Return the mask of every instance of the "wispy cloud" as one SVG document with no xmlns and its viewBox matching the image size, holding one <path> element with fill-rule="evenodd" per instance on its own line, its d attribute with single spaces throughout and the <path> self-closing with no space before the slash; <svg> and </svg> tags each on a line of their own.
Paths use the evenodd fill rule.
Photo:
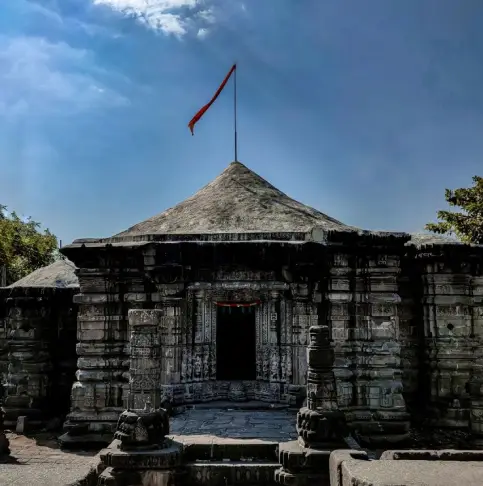
<svg viewBox="0 0 483 486">
<path fill-rule="evenodd" d="M 24 36 L 16 37 L 0 37 L 0 113 L 6 116 L 15 116 L 25 114 L 43 115 L 50 114 L 73 114 L 93 109 L 125 105 L 129 102 L 122 94 L 110 87 L 110 81 L 117 75 L 108 72 L 97 65 L 91 51 L 75 48 L 64 42 L 51 42 L 43 38 Z"/>
<path fill-rule="evenodd" d="M 200 31 L 208 33 L 205 24 L 210 24 L 214 23 L 215 19 L 214 13 L 209 4 L 211 0 L 93 0 L 94 5 L 104 5 L 127 16 L 133 17 L 151 29 L 165 34 L 180 37 L 184 36 L 192 29 L 199 34 Z M 199 37 L 204 37 L 202 33 Z"/>
<path fill-rule="evenodd" d="M 116 38 L 120 37 L 120 34 L 103 25 L 84 19 L 79 16 L 70 15 L 61 12 L 57 4 L 48 4 L 40 3 L 35 0 L 17 0 L 12 7 L 19 13 L 24 16 L 34 16 L 40 18 L 44 27 L 47 22 L 50 27 L 53 26 L 70 32 L 75 31 L 80 31 L 90 36 L 99 35 Z"/>
</svg>

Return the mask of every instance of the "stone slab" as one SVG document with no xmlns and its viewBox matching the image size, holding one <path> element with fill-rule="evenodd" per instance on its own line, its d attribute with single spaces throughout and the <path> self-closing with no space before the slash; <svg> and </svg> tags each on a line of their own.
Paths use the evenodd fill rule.
<svg viewBox="0 0 483 486">
<path fill-rule="evenodd" d="M 453 486 L 461 484 L 468 486 L 481 486 L 483 482 L 483 462 L 472 461 L 464 462 L 459 461 L 417 460 L 386 460 L 372 461 L 356 458 L 361 456 L 361 452 L 351 451 L 334 451 L 330 458 L 330 468 L 331 486 Z"/>
<path fill-rule="evenodd" d="M 255 484 L 266 485 L 275 484 L 275 472 L 280 464 L 273 462 L 218 462 L 200 463 L 197 462 L 185 464 L 189 479 L 189 484 L 193 486 L 229 486 Z"/>
<path fill-rule="evenodd" d="M 183 445 L 185 460 L 190 461 L 201 460 L 214 461 L 229 460 L 233 461 L 254 460 L 269 460 L 276 461 L 279 442 L 259 439 L 222 438 L 211 435 L 191 435 L 187 436 L 179 435 L 174 435 L 170 438 Z"/>
<path fill-rule="evenodd" d="M 288 410 L 253 410 L 191 409 L 171 419 L 170 430 L 173 435 L 199 435 L 223 438 L 248 439 L 261 439 L 271 442 L 282 442 L 297 439 L 296 425 L 296 413 Z"/>
</svg>

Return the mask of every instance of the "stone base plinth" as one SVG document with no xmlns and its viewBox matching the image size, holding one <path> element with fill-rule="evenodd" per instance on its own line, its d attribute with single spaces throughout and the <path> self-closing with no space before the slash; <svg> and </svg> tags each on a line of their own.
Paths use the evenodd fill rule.
<svg viewBox="0 0 483 486">
<path fill-rule="evenodd" d="M 337 411 L 315 411 L 305 407 L 300 409 L 297 415 L 297 431 L 300 441 L 303 446 L 322 450 L 332 450 L 338 448 L 344 447 L 345 444 L 342 438 L 347 435 L 344 413 Z"/>
<path fill-rule="evenodd" d="M 186 474 L 181 471 L 161 471 L 149 469 L 145 469 L 134 471 L 128 471 L 111 468 L 113 467 L 108 467 L 99 477 L 98 486 L 130 486 L 133 484 L 147 484 L 155 486 L 176 486 L 182 484 Z"/>
<path fill-rule="evenodd" d="M 406 412 L 388 412 L 378 411 L 374 412 L 366 411 L 352 412 L 346 415 L 347 420 L 349 427 L 356 435 L 358 440 L 364 444 L 377 446 L 381 445 L 395 444 L 408 439 L 410 426 L 410 415 Z"/>
<path fill-rule="evenodd" d="M 64 434 L 58 438 L 63 448 L 76 448 L 89 445 L 106 446 L 112 442 L 121 410 L 119 412 L 115 411 L 95 414 L 80 413 L 76 412 L 69 414 L 66 421 L 63 426 Z"/>
<path fill-rule="evenodd" d="M 308 486 L 315 485 L 320 486 L 328 483 L 329 473 L 329 459 L 331 451 L 306 448 L 297 440 L 279 444 L 279 461 L 282 467 L 275 471 L 275 481 L 280 484 L 287 485 Z"/>
<path fill-rule="evenodd" d="M 100 456 L 103 466 L 106 468 L 99 479 L 99 485 L 118 486 L 126 486 L 134 484 L 148 484 L 168 486 L 180 484 L 183 475 L 179 468 L 182 462 L 183 445 L 168 439 L 154 448 L 131 450 L 121 450 L 121 442 L 116 438 L 109 447 L 100 452 Z"/>
<path fill-rule="evenodd" d="M 149 469 L 137 470 L 118 470 L 111 468 L 107 468 L 99 477 L 98 482 L 98 486 L 126 486 L 137 485 L 170 486 L 175 486 L 183 484 L 186 473 L 182 471 L 162 470 L 153 470 Z"/>
</svg>

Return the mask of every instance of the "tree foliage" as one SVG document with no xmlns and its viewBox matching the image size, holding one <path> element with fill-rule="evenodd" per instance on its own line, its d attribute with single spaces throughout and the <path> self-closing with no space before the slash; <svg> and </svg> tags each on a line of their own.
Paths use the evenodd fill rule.
<svg viewBox="0 0 483 486">
<path fill-rule="evenodd" d="M 437 216 L 440 221 L 436 223 L 430 223 L 426 225 L 426 229 L 434 233 L 443 234 L 454 235 L 459 238 L 462 242 L 471 243 L 483 244 L 483 177 L 473 176 L 473 186 L 468 188 L 460 188 L 455 190 L 445 189 L 445 198 L 451 207 L 460 207 L 462 212 L 443 211 L 445 210 L 438 211 Z"/>
<path fill-rule="evenodd" d="M 5 265 L 7 272 L 7 285 L 11 284 L 35 270 L 43 266 L 54 262 L 57 248 L 57 238 L 47 229 L 42 231 L 38 222 L 34 221 L 30 218 L 22 219 L 14 212 L 8 214 L 6 206 L 0 205 L 0 266 Z"/>
</svg>

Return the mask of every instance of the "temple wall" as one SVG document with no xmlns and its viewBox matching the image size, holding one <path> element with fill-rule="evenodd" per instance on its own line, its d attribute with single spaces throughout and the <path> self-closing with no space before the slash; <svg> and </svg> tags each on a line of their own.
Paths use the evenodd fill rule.
<svg viewBox="0 0 483 486">
<path fill-rule="evenodd" d="M 480 316 L 482 286 L 481 267 L 477 262 L 482 259 L 473 253 L 470 247 L 456 251 L 454 247 L 443 248 L 439 247 L 417 251 L 408 264 L 418 269 L 422 285 L 421 305 L 418 318 L 423 336 L 423 350 L 420 376 L 420 392 L 424 396 L 423 413 L 433 426 L 464 428 L 468 426 L 471 406 L 468 385 L 474 373 L 475 359 L 483 350 L 483 320 Z"/>
<path fill-rule="evenodd" d="M 6 346 L 8 353 L 8 369 L 6 374 L 4 407 L 5 411 L 5 424 L 9 426 L 15 425 L 18 416 L 23 415 L 28 417 L 32 425 L 40 424 L 51 416 L 63 416 L 68 410 L 70 393 L 75 371 L 75 307 L 72 303 L 74 289 L 32 288 L 3 289 L 2 294 L 6 309 Z"/>
<path fill-rule="evenodd" d="M 123 269 L 120 263 L 106 259 L 96 268 L 82 268 L 78 270 L 80 293 L 73 298 L 79 307 L 77 322 L 77 364 L 76 381 L 73 385 L 71 399 L 71 411 L 64 426 L 66 430 L 85 425 L 89 430 L 104 433 L 111 433 L 120 413 L 125 409 L 128 391 L 129 365 L 128 310 L 132 308 L 142 308 L 147 299 L 143 280 L 136 269 Z"/>
<path fill-rule="evenodd" d="M 430 386 L 426 384 L 427 364 L 424 356 L 424 332 L 422 322 L 422 301 L 423 285 L 420 273 L 413 260 L 408 261 L 403 259 L 399 283 L 399 294 L 401 298 L 401 303 L 399 307 L 399 331 L 401 346 L 401 379 L 403 387 L 402 393 L 412 420 L 419 421 L 423 419 L 427 404 L 425 392 Z"/>
<path fill-rule="evenodd" d="M 334 254 L 327 299 L 330 303 L 328 318 L 335 353 L 334 364 L 334 374 L 336 379 L 338 407 L 344 411 L 351 428 L 362 438 L 369 441 L 377 441 L 379 437 L 390 436 L 396 439 L 406 436 L 409 425 L 402 389 L 401 370 L 401 341 L 398 311 L 401 299 L 398 293 L 399 256 L 388 253 L 388 249 L 381 248 L 380 253 L 375 255 L 374 250 L 356 254 L 338 253 Z"/>
</svg>

